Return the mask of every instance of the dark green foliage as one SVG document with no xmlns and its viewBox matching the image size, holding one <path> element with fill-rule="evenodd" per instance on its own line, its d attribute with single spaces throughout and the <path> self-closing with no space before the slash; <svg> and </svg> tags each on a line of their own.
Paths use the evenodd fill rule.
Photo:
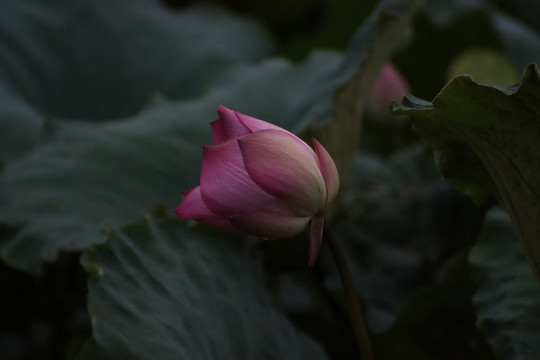
<svg viewBox="0 0 540 360">
<path fill-rule="evenodd" d="M 498 1 L 396 0 L 373 1 L 331 0 L 307 1 L 215 1 L 213 6 L 195 1 L 167 1 L 169 7 L 152 0 L 77 1 L 0 0 L 0 279 L 4 289 L 0 301 L 0 359 L 142 359 L 351 359 L 356 355 L 343 294 L 332 260 L 324 245 L 315 267 L 307 267 L 307 238 L 262 241 L 171 218 L 184 190 L 198 184 L 202 146 L 211 142 L 210 128 L 218 103 L 270 122 L 307 137 L 314 135 L 334 156 L 342 177 L 340 198 L 327 210 L 333 227 L 351 265 L 377 359 L 540 359 L 539 284 L 530 268 L 538 265 L 538 214 L 539 74 L 533 64 L 526 69 L 521 85 L 510 84 L 527 64 L 540 59 L 540 31 L 531 16 L 539 6 L 523 0 L 511 4 Z M 391 60 L 406 77 L 412 92 L 395 109 L 405 115 L 381 119 L 363 114 L 367 96 L 383 64 Z M 499 207 L 497 202 L 506 208 L 515 226 Z"/>
<path fill-rule="evenodd" d="M 491 213 L 486 220 L 486 224 L 477 244 L 470 254 L 470 263 L 479 289 L 473 299 L 477 310 L 479 328 L 485 333 L 488 340 L 492 345 L 499 359 L 506 360 L 517 358 L 527 360 L 536 359 L 540 353 L 540 324 L 538 320 L 540 316 L 540 304 L 537 300 L 540 296 L 540 284 L 531 271 L 524 254 L 507 215 L 499 210 Z"/>
<path fill-rule="evenodd" d="M 270 296 L 264 288 L 263 273 L 239 236 L 188 231 L 183 223 L 173 220 L 162 221 L 133 224 L 120 231 L 112 231 L 107 244 L 88 250 L 82 259 L 82 264 L 89 274 L 88 308 L 94 331 L 94 340 L 82 353 L 78 359 L 235 359 L 276 359 L 278 353 L 280 359 L 327 359 L 322 349 L 293 328 L 286 318 L 272 305 Z"/>
<path fill-rule="evenodd" d="M 496 197 L 507 210 L 514 223 L 518 234 L 525 248 L 526 254 L 535 272 L 540 276 L 540 225 L 537 220 L 540 216 L 540 170 L 536 165 L 540 157 L 540 105 L 540 72 L 533 62 L 525 70 L 520 84 L 512 87 L 495 87 L 480 85 L 474 82 L 470 76 L 465 75 L 454 78 L 433 101 L 431 105 L 412 97 L 405 98 L 402 105 L 394 104 L 394 112 L 412 114 L 414 128 L 427 140 L 434 151 L 436 162 L 443 176 L 480 205 L 489 201 L 492 196 Z"/>
</svg>

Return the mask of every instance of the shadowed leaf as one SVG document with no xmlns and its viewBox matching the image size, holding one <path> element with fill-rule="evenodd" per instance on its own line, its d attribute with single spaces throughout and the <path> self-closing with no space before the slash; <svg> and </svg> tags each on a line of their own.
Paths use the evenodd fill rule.
<svg viewBox="0 0 540 360">
<path fill-rule="evenodd" d="M 493 346 L 494 351 L 500 360 L 534 360 L 540 358 L 540 302 L 540 284 L 530 271 L 530 267 L 520 247 L 508 217 L 504 212 L 497 210 L 488 214 L 484 228 L 479 240 L 470 253 L 469 260 L 478 289 L 474 297 L 474 303 L 477 309 L 479 326 Z"/>
<path fill-rule="evenodd" d="M 243 241 L 232 236 L 199 233 L 186 230 L 185 225 L 176 220 L 164 220 L 157 222 L 131 224 L 120 231 L 113 230 L 106 243 L 89 250 L 83 256 L 82 263 L 89 274 L 89 288 L 88 307 L 93 327 L 93 339 L 80 355 L 78 359 L 129 359 L 133 360 L 202 359 L 327 359 L 322 349 L 304 335 L 295 330 L 285 317 L 273 307 L 270 296 L 264 288 L 262 272 L 250 255 Z"/>
<path fill-rule="evenodd" d="M 419 100 L 413 97 L 406 97 L 400 105 L 394 104 L 394 111 L 401 114 L 407 113 L 412 115 L 414 129 L 424 137 L 433 148 L 437 164 L 443 176 L 478 203 L 484 203 L 494 194 L 508 211 L 534 270 L 540 276 L 540 182 L 540 74 L 536 65 L 531 63 L 524 72 L 522 81 L 518 86 L 506 87 L 495 87 L 479 85 L 468 76 L 459 76 L 452 80 L 431 103 Z"/>
</svg>

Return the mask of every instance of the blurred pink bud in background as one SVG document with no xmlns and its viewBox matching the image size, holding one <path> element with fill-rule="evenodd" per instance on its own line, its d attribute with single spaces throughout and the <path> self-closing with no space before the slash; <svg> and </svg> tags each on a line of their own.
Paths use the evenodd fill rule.
<svg viewBox="0 0 540 360">
<path fill-rule="evenodd" d="M 218 109 L 219 118 L 211 123 L 213 139 L 213 145 L 204 146 L 199 186 L 183 192 L 184 198 L 175 211 L 179 218 L 187 218 L 221 228 L 241 231 L 266 239 L 291 237 L 300 233 L 311 220 L 310 251 L 310 264 L 314 261 L 319 251 L 322 237 L 323 218 L 320 213 L 325 204 L 335 197 L 339 188 L 339 176 L 334 162 L 322 145 L 313 139 L 315 151 L 297 136 L 277 126 L 231 110 L 220 105 Z"/>
<path fill-rule="evenodd" d="M 388 117 L 389 113 L 389 106 L 392 101 L 401 101 L 404 96 L 409 92 L 409 86 L 404 78 L 392 64 L 388 63 L 383 66 L 372 88 L 367 101 L 366 108 L 371 114 L 380 117 Z"/>
</svg>

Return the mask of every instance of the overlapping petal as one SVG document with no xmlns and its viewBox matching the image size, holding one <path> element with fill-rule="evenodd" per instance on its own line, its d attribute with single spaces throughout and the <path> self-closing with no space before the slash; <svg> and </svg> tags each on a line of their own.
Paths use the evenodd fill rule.
<svg viewBox="0 0 540 360">
<path fill-rule="evenodd" d="M 327 151 L 317 140 L 313 138 L 312 141 L 313 141 L 318 159 L 319 166 L 326 186 L 327 194 L 326 198 L 326 202 L 330 201 L 336 196 L 339 189 L 339 175 L 335 164 L 329 153 Z"/>
<path fill-rule="evenodd" d="M 228 216 L 246 211 L 252 209 L 272 209 L 276 208 L 277 204 L 275 197 L 261 189 L 253 180 L 246 170 L 240 149 L 237 141 L 229 141 L 221 144 L 206 146 L 204 149 L 201 170 L 201 191 L 202 197 L 205 203 L 212 212 L 221 215 Z"/>
<path fill-rule="evenodd" d="M 317 155 L 309 146 L 295 136 L 287 132 L 278 130 L 263 130 L 238 139 L 246 170 L 256 184 L 269 193 L 288 202 L 291 210 L 298 216 L 312 215 L 322 207 L 326 200 L 326 186 L 317 162 Z"/>
<path fill-rule="evenodd" d="M 239 119 L 251 132 L 255 132 L 263 130 L 274 129 L 272 130 L 286 131 L 286 130 L 267 122 L 236 112 L 235 112 Z"/>
<path fill-rule="evenodd" d="M 178 206 L 175 211 L 178 218 L 192 219 L 214 226 L 231 230 L 235 229 L 228 217 L 221 216 L 214 213 L 208 208 L 202 198 L 200 186 L 183 192 L 181 193 L 184 197 L 182 201 Z"/>
<path fill-rule="evenodd" d="M 275 212 L 260 210 L 262 211 L 251 211 L 232 216 L 230 220 L 235 227 L 240 230 L 259 237 L 272 239 L 292 237 L 300 233 L 306 226 L 310 220 L 311 216 L 301 217 L 294 217 Z"/>
<path fill-rule="evenodd" d="M 284 130 L 272 124 L 237 112 L 220 105 L 218 107 L 218 112 L 219 118 L 211 123 L 214 144 L 219 144 L 228 140 L 234 139 L 246 134 L 267 129 L 272 129 L 284 131 Z"/>
<path fill-rule="evenodd" d="M 227 108 L 223 106 L 219 105 L 218 108 L 218 114 L 219 118 L 211 123 L 212 132 L 213 140 L 213 144 L 219 144 L 231 139 L 244 135 L 252 131 L 241 121 L 236 112 Z"/>
</svg>

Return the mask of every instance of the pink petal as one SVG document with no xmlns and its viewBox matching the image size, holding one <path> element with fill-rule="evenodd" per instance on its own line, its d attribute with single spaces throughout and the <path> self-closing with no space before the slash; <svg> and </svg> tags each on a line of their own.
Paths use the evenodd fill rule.
<svg viewBox="0 0 540 360">
<path fill-rule="evenodd" d="M 236 138 L 243 135 L 253 132 L 268 129 L 270 129 L 286 131 L 272 124 L 232 110 L 220 105 L 218 107 L 218 112 L 219 118 L 213 122 L 211 124 L 213 136 L 213 143 L 218 144 L 230 139 Z"/>
<path fill-rule="evenodd" d="M 228 138 L 227 132 L 224 128 L 223 123 L 220 118 L 210 123 L 212 131 L 213 143 L 214 144 L 219 144 L 226 141 Z"/>
<path fill-rule="evenodd" d="M 256 211 L 248 212 L 232 216 L 230 220 L 235 227 L 242 231 L 263 238 L 272 239 L 292 237 L 300 233 L 305 228 L 311 217 L 294 217 L 268 211 Z"/>
<path fill-rule="evenodd" d="M 226 141 L 240 136 L 251 132 L 249 128 L 245 126 L 239 118 L 236 112 L 227 108 L 223 106 L 219 105 L 218 108 L 218 114 L 219 118 L 211 123 L 212 132 L 213 138 L 213 144 L 219 144 Z"/>
<path fill-rule="evenodd" d="M 326 189 L 324 180 L 317 164 L 317 156 L 309 146 L 292 134 L 278 130 L 262 130 L 238 139 L 246 170 L 254 181 L 264 190 L 287 203 L 294 214 L 302 217 L 315 214 L 323 205 L 326 199 Z"/>
<path fill-rule="evenodd" d="M 215 214 L 207 207 L 201 196 L 200 186 L 192 189 L 181 192 L 184 198 L 175 210 L 176 215 L 181 219 L 191 219 L 214 226 L 227 229 L 234 230 L 234 227 L 228 218 Z"/>
<path fill-rule="evenodd" d="M 367 110 L 378 116 L 388 116 L 390 103 L 393 101 L 400 101 L 409 91 L 409 87 L 405 79 L 391 63 L 387 63 L 382 68 L 369 94 L 366 106 Z"/>
<path fill-rule="evenodd" d="M 274 209 L 277 205 L 277 201 L 275 197 L 264 191 L 255 183 L 247 172 L 245 168 L 240 149 L 237 141 L 230 141 L 217 145 L 206 146 L 204 149 L 201 170 L 201 191 L 202 197 L 205 203 L 212 212 L 225 216 L 230 216 L 239 213 L 257 209 Z"/>
<path fill-rule="evenodd" d="M 326 203 L 330 201 L 335 197 L 338 192 L 339 188 L 339 175 L 335 164 L 329 153 L 327 151 L 317 140 L 313 138 L 312 140 L 315 146 L 316 153 L 319 161 L 319 165 L 326 187 L 327 192 Z"/>
<path fill-rule="evenodd" d="M 324 222 L 324 216 L 315 216 L 311 219 L 310 232 L 310 236 L 309 259 L 309 266 L 313 265 L 320 251 L 322 245 L 322 241 Z"/>
<path fill-rule="evenodd" d="M 267 122 L 236 112 L 236 114 L 241 122 L 252 132 L 271 129 L 276 130 L 285 131 L 287 131 L 277 126 Z"/>
</svg>

